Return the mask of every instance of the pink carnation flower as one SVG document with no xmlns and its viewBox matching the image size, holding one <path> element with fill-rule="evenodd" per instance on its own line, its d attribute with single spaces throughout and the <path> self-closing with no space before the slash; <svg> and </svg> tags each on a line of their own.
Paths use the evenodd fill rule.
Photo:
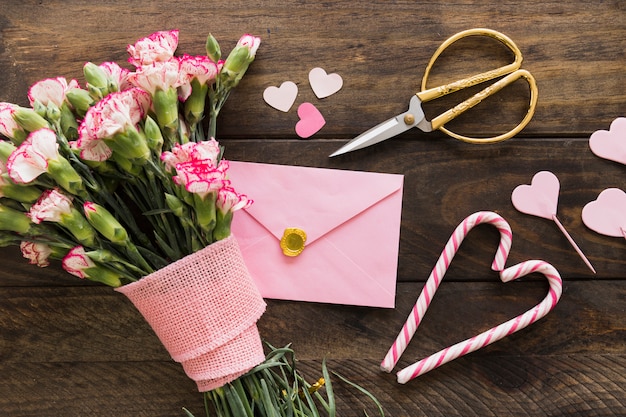
<svg viewBox="0 0 626 417">
<path fill-rule="evenodd" d="M 210 162 L 213 166 L 217 166 L 217 160 L 221 152 L 219 144 L 214 138 L 209 139 L 211 140 L 199 142 L 189 142 L 182 145 L 176 144 L 172 147 L 171 151 L 162 152 L 161 159 L 169 171 L 174 171 L 177 165 L 185 162 L 194 161 L 202 161 L 202 160 Z"/>
<path fill-rule="evenodd" d="M 69 273 L 83 279 L 89 277 L 85 271 L 86 269 L 95 267 L 95 264 L 86 254 L 84 247 L 80 246 L 76 246 L 68 252 L 68 254 L 63 258 L 62 263 L 63 268 Z"/>
<path fill-rule="evenodd" d="M 133 86 L 128 82 L 128 76 L 130 72 L 128 69 L 120 67 L 116 62 L 105 62 L 98 66 L 106 73 L 108 80 L 113 83 L 116 87 L 118 91 L 123 91 L 127 90 Z"/>
<path fill-rule="evenodd" d="M 206 56 L 196 56 L 184 55 L 179 58 L 181 72 L 185 73 L 191 79 L 195 78 L 202 84 L 206 84 L 213 81 L 216 77 L 219 71 L 218 65 Z"/>
<path fill-rule="evenodd" d="M 49 257 L 53 250 L 47 244 L 23 241 L 20 245 L 21 252 L 24 258 L 28 259 L 30 264 L 39 266 L 40 267 L 45 267 L 49 266 Z"/>
<path fill-rule="evenodd" d="M 60 108 L 65 100 L 66 92 L 70 89 L 80 87 L 77 81 L 73 79 L 68 83 L 66 79 L 62 77 L 56 77 L 42 80 L 32 85 L 28 93 L 28 97 L 31 107 L 38 101 L 45 106 L 47 106 L 51 103 Z"/>
<path fill-rule="evenodd" d="M 187 162 L 181 163 L 176 166 L 176 173 L 178 174 L 173 177 L 173 181 L 178 185 L 184 186 L 188 192 L 197 194 L 202 198 L 206 197 L 209 193 L 216 192 L 220 189 L 229 184 L 229 181 L 224 177 L 229 165 L 226 160 L 222 160 L 217 167 L 209 161 L 203 160 L 192 160 Z"/>
<path fill-rule="evenodd" d="M 137 67 L 148 65 L 158 62 L 164 62 L 170 60 L 173 56 L 178 44 L 179 30 L 172 30 L 170 31 L 160 31 L 152 34 L 147 37 L 140 39 L 133 45 L 128 45 L 127 50 L 130 56 L 128 61 Z"/>
<path fill-rule="evenodd" d="M 45 191 L 34 205 L 32 205 L 27 215 L 34 223 L 38 224 L 44 221 L 57 222 L 61 222 L 64 215 L 71 215 L 72 209 L 72 200 L 57 189 L 51 189 Z"/>
<path fill-rule="evenodd" d="M 23 132 L 23 128 L 16 122 L 13 116 L 18 108 L 18 106 L 12 103 L 0 102 L 0 134 L 10 139 L 14 138 L 16 130 L 17 131 Z"/>
<path fill-rule="evenodd" d="M 122 133 L 129 127 L 136 127 L 150 107 L 150 97 L 145 91 L 135 88 L 110 94 L 89 109 L 79 127 L 79 138 L 73 146 L 81 150 L 80 155 L 82 159 L 92 161 L 103 161 L 108 159 L 112 153 L 111 149 L 100 139 L 111 138 L 118 133 Z"/>
<path fill-rule="evenodd" d="M 254 202 L 245 195 L 237 193 L 231 186 L 227 186 L 222 188 L 218 192 L 216 203 L 216 207 L 223 213 L 232 212 L 243 209 L 247 208 Z"/>
<path fill-rule="evenodd" d="M 9 175 L 14 182 L 20 184 L 29 183 L 42 174 L 48 171 L 48 161 L 59 159 L 58 146 L 55 133 L 51 130 L 46 128 L 31 133 L 28 137 L 9 157 L 7 163 L 7 168 Z"/>
<path fill-rule="evenodd" d="M 239 40 L 236 47 L 244 47 L 248 48 L 249 52 L 248 56 L 254 58 L 261 42 L 261 38 L 248 34 L 244 34 Z"/>
<path fill-rule="evenodd" d="M 157 90 L 167 91 L 171 88 L 175 89 L 187 83 L 188 81 L 188 76 L 180 70 L 180 63 L 177 59 L 165 62 L 156 62 L 150 65 L 139 67 L 136 72 L 129 74 L 128 79 L 131 84 L 148 92 L 153 96 Z"/>
</svg>

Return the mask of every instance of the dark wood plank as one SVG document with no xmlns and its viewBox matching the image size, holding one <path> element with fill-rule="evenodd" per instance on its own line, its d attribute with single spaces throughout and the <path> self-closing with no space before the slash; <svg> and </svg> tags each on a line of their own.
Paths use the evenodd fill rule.
<svg viewBox="0 0 626 417">
<path fill-rule="evenodd" d="M 398 291 L 398 307 L 392 310 L 271 301 L 259 327 L 264 338 L 276 345 L 292 342 L 299 356 L 302 370 L 312 381 L 319 376 L 321 357 L 327 357 L 331 368 L 369 389 L 381 400 L 389 415 L 506 415 L 522 416 L 554 413 L 559 409 L 567 415 L 586 415 L 593 410 L 601 415 L 619 415 L 625 404 L 623 370 L 626 363 L 623 348 L 625 320 L 617 301 L 625 296 L 623 285 L 608 281 L 567 283 L 562 301 L 548 316 L 526 329 L 459 360 L 445 365 L 403 386 L 396 383 L 394 377 L 378 370 L 379 363 L 414 302 L 421 284 L 401 284 Z M 177 364 L 170 361 L 156 338 L 131 305 L 122 296 L 104 288 L 16 289 L 2 289 L 0 300 L 2 344 L 0 350 L 3 380 L 0 384 L 0 408 L 12 416 L 79 415 L 89 413 L 105 416 L 175 415 L 182 405 L 199 411 L 200 397 Z M 545 285 L 527 282 L 508 285 L 448 283 L 443 284 L 423 324 L 399 364 L 404 367 L 411 362 L 494 324 L 489 320 L 504 320 L 523 311 L 543 296 Z M 361 407 L 369 407 L 368 401 L 345 387 L 339 387 L 342 415 L 357 416 Z M 598 298 L 590 299 L 587 295 L 593 292 Z"/>
<path fill-rule="evenodd" d="M 119 6 L 116 1 L 93 5 L 75 1 L 23 2 L 5 5 L 1 22 L 3 51 L 0 55 L 0 76 L 3 83 L 0 100 L 25 103 L 28 86 L 40 79 L 59 75 L 80 79 L 84 61 L 126 61 L 126 45 L 156 30 L 177 28 L 181 30 L 180 52 L 202 53 L 207 32 L 213 32 L 228 52 L 243 32 L 251 32 L 264 37 L 257 60 L 224 112 L 219 134 L 225 137 L 295 137 L 293 126 L 297 120 L 295 110 L 286 115 L 270 108 L 260 98 L 265 87 L 291 79 L 301 87 L 298 102 L 314 101 L 327 119 L 327 125 L 317 137 L 347 137 L 370 127 L 373 121 L 382 120 L 406 109 L 411 93 L 416 91 L 429 58 L 441 42 L 458 31 L 474 27 L 489 27 L 503 32 L 517 42 L 525 57 L 524 66 L 537 77 L 540 91 L 540 104 L 534 120 L 524 132 L 524 136 L 585 134 L 609 124 L 613 117 L 626 112 L 622 93 L 626 88 L 626 77 L 624 73 L 626 42 L 622 34 L 626 28 L 621 2 L 603 2 L 588 8 L 585 1 L 555 2 L 536 1 L 495 5 L 488 2 L 420 3 L 417 8 L 413 1 L 355 3 L 337 2 L 302 4 L 284 0 L 253 6 L 241 1 L 211 3 L 210 7 L 193 2 L 178 2 L 175 7 L 163 0 Z M 494 111 L 520 108 L 513 92 L 506 100 L 502 97 L 465 119 L 463 127 L 469 132 L 492 133 L 502 129 L 501 122 L 492 120 Z M 315 65 L 343 75 L 346 84 L 342 92 L 324 100 L 316 100 L 308 85 L 307 74 Z M 458 52 L 443 61 L 441 71 L 451 77 L 473 70 L 484 53 L 503 63 L 510 58 L 495 49 L 491 52 Z M 442 76 L 432 80 L 443 82 Z M 72 22 L 71 30 L 65 22 Z"/>
</svg>

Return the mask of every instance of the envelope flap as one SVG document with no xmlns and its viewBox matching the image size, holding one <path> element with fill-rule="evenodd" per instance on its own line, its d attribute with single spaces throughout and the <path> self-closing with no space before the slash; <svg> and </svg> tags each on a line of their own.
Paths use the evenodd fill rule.
<svg viewBox="0 0 626 417">
<path fill-rule="evenodd" d="M 403 176 L 398 174 L 387 174 L 319 168 L 230 161 L 229 176 L 234 188 L 254 200 L 254 204 L 245 210 L 278 239 L 282 238 L 285 228 L 296 227 L 306 231 L 308 245 L 320 237 L 402 188 Z"/>
</svg>

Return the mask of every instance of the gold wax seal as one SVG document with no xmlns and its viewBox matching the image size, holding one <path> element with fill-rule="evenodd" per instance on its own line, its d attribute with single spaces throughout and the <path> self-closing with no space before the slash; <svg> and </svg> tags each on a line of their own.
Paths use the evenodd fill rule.
<svg viewBox="0 0 626 417">
<path fill-rule="evenodd" d="M 280 242 L 280 246 L 284 254 L 284 255 L 293 257 L 297 256 L 301 254 L 305 247 L 306 237 L 306 233 L 302 229 L 296 228 L 286 228 Z"/>
</svg>

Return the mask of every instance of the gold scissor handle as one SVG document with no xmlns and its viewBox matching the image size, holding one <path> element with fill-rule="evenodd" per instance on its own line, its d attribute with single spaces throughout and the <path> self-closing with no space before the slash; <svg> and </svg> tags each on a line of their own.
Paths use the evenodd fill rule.
<svg viewBox="0 0 626 417">
<path fill-rule="evenodd" d="M 509 139 L 521 131 L 530 121 L 534 114 L 537 102 L 538 91 L 535 79 L 528 71 L 520 69 L 523 58 L 520 50 L 512 40 L 499 32 L 489 29 L 480 28 L 463 31 L 449 38 L 436 50 L 427 67 L 422 80 L 421 91 L 416 94 L 421 101 L 425 102 L 496 78 L 508 74 L 507 76 L 488 87 L 451 109 L 431 120 L 432 130 L 438 129 L 454 138 L 471 143 L 492 143 Z M 509 132 L 491 138 L 473 138 L 461 135 L 446 129 L 444 125 L 462 113 L 478 104 L 484 99 L 520 78 L 525 78 L 530 88 L 530 102 L 528 111 L 522 121 Z M 514 61 L 507 65 L 488 71 L 442 86 L 426 89 L 427 80 L 434 63 L 444 50 L 453 43 L 462 38 L 475 35 L 492 37 L 501 42 L 513 52 L 515 57 Z"/>
</svg>

